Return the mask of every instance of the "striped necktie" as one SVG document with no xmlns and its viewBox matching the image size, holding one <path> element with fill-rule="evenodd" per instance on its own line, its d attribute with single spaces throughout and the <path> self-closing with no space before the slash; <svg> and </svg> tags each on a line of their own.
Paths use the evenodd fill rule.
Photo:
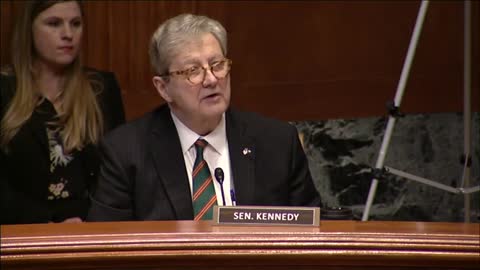
<svg viewBox="0 0 480 270">
<path fill-rule="evenodd" d="M 217 200 L 213 183 L 213 179 L 207 164 L 203 156 L 203 151 L 208 143 L 202 139 L 198 139 L 195 143 L 196 153 L 196 157 L 194 165 L 192 174 L 193 186 L 193 196 L 194 220 L 205 220 L 212 219 L 213 215 L 213 206 L 216 205 Z"/>
</svg>

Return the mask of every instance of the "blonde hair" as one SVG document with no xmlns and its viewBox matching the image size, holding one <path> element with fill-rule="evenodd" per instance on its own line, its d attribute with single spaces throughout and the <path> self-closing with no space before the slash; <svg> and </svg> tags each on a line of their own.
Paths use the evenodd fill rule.
<svg viewBox="0 0 480 270">
<path fill-rule="evenodd" d="M 66 69 L 64 84 L 59 96 L 58 117 L 56 124 L 60 127 L 60 135 L 63 140 L 64 151 L 68 152 L 81 149 L 89 143 L 97 143 L 103 131 L 103 117 L 95 93 L 103 90 L 97 78 L 86 73 L 83 69 L 80 54 Z M 12 45 L 12 65 L 16 80 L 16 90 L 14 96 L 8 105 L 4 116 L 1 120 L 1 126 L 0 147 L 7 150 L 9 143 L 30 117 L 37 106 L 44 99 L 34 90 L 35 73 L 32 65 L 35 55 L 32 34 L 32 23 L 39 13 L 55 4 L 68 1 L 37 1 L 27 1 L 22 13 L 13 30 Z M 79 5 L 83 13 L 81 3 L 76 1 Z"/>
</svg>

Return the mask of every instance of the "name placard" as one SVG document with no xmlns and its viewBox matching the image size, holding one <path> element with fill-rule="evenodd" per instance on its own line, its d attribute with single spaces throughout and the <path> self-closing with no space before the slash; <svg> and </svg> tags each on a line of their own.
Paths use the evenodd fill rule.
<svg viewBox="0 0 480 270">
<path fill-rule="evenodd" d="M 213 218 L 216 225 L 278 225 L 301 226 L 319 226 L 320 216 L 320 208 L 316 207 L 289 207 L 257 206 L 215 206 Z"/>
</svg>

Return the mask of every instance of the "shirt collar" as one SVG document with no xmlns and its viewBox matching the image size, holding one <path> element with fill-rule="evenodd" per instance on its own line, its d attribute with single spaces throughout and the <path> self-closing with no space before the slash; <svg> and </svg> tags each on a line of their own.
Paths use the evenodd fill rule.
<svg viewBox="0 0 480 270">
<path fill-rule="evenodd" d="M 183 124 L 174 114 L 172 111 L 170 111 L 172 118 L 177 130 L 179 137 L 182 149 L 182 153 L 184 154 L 189 151 L 189 150 L 199 138 L 205 139 L 208 143 L 217 153 L 221 154 L 223 149 L 227 146 L 226 132 L 225 117 L 225 113 L 223 114 L 220 122 L 214 130 L 205 136 L 201 136 L 196 133 Z"/>
</svg>

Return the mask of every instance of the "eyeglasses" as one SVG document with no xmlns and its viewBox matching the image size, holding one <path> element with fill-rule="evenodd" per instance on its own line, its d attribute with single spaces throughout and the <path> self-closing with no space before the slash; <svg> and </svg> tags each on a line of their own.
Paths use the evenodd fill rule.
<svg viewBox="0 0 480 270">
<path fill-rule="evenodd" d="M 231 69 L 232 60 L 225 58 L 224 59 L 213 63 L 213 64 L 206 68 L 202 66 L 194 66 L 184 70 L 175 71 L 169 72 L 161 76 L 163 77 L 175 75 L 180 75 L 185 77 L 191 83 L 195 85 L 203 82 L 205 78 L 207 69 L 218 79 L 222 79 L 226 77 L 229 73 Z"/>
</svg>

